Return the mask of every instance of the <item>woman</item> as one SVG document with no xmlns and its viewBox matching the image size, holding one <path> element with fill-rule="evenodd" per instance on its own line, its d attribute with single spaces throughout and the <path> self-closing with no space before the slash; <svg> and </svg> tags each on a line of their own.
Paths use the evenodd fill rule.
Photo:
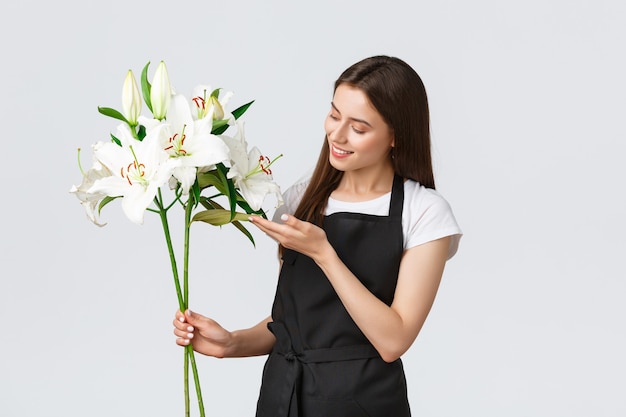
<svg viewBox="0 0 626 417">
<path fill-rule="evenodd" d="M 384 55 L 361 60 L 344 71 L 336 82 L 330 110 L 325 122 L 326 135 L 318 162 L 311 177 L 293 186 L 285 192 L 286 205 L 278 209 L 273 221 L 251 216 L 251 222 L 281 245 L 281 270 L 271 316 L 252 328 L 230 332 L 212 320 L 193 312 L 177 313 L 174 321 L 177 343 L 184 346 L 192 342 L 197 352 L 216 357 L 240 357 L 269 354 L 264 370 L 256 416 L 390 416 L 410 416 L 404 372 L 400 358 L 414 342 L 432 306 L 446 262 L 456 251 L 461 234 L 448 203 L 435 191 L 430 152 L 429 114 L 426 92 L 418 74 L 402 60 Z"/>
</svg>

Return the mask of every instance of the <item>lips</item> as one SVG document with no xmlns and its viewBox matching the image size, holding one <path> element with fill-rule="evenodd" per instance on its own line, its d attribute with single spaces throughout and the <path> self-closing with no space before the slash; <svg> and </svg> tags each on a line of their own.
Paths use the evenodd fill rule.
<svg viewBox="0 0 626 417">
<path fill-rule="evenodd" d="M 353 152 L 348 151 L 338 148 L 333 145 L 331 147 L 332 154 L 338 157 L 344 157 L 353 154 Z"/>
</svg>

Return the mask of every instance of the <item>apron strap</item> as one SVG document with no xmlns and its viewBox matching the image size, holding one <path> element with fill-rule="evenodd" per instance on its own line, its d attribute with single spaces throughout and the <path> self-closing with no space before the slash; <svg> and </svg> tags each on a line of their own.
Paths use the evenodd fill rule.
<svg viewBox="0 0 626 417">
<path fill-rule="evenodd" d="M 391 196 L 389 212 L 389 216 L 393 218 L 402 218 L 403 205 L 404 197 L 404 178 L 396 174 L 394 177 Z"/>
</svg>

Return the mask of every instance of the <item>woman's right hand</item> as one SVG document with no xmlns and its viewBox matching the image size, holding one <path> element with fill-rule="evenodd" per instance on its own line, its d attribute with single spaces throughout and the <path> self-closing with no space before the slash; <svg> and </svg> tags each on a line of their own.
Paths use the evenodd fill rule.
<svg viewBox="0 0 626 417">
<path fill-rule="evenodd" d="M 197 313 L 186 310 L 184 314 L 179 311 L 176 312 L 174 322 L 174 334 L 177 336 L 176 343 L 181 346 L 186 346 L 191 343 L 195 351 L 204 355 L 222 358 L 227 356 L 228 349 L 232 340 L 232 333 L 226 330 L 213 320 Z"/>
</svg>

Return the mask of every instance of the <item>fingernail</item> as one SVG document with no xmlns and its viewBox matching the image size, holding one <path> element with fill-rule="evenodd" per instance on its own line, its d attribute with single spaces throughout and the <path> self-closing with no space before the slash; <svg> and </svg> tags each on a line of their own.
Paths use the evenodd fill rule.
<svg viewBox="0 0 626 417">
<path fill-rule="evenodd" d="M 190 332 L 193 332 L 194 328 L 191 326 L 190 326 L 186 329 Z"/>
<path fill-rule="evenodd" d="M 190 317 L 192 313 L 191 310 L 186 310 L 185 313 L 186 316 Z"/>
<path fill-rule="evenodd" d="M 287 214 L 282 214 L 280 218 L 282 219 L 280 220 L 287 221 L 289 217 L 288 216 Z"/>
<path fill-rule="evenodd" d="M 248 219 L 250 222 L 253 222 L 254 220 L 253 216 L 249 216 Z"/>
<path fill-rule="evenodd" d="M 185 320 L 184 317 L 179 317 L 179 321 L 182 322 L 186 321 Z"/>
<path fill-rule="evenodd" d="M 188 333 L 187 335 L 188 339 L 194 338 L 192 337 L 194 336 L 193 333 Z"/>
</svg>

